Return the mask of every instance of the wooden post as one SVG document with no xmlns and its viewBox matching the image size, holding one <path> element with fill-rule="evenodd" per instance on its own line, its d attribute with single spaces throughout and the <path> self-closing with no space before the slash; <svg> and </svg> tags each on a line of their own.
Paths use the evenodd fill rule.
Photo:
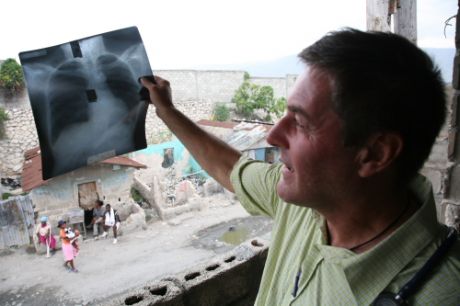
<svg viewBox="0 0 460 306">
<path fill-rule="evenodd" d="M 417 39 L 417 29 L 416 6 L 416 0 L 397 0 L 396 11 L 394 17 L 394 29 L 395 33 L 405 37 L 411 41 L 416 45 Z"/>
<path fill-rule="evenodd" d="M 387 32 L 391 29 L 388 17 L 389 17 L 389 1 L 393 0 L 366 0 L 367 28 L 368 31 L 382 31 Z"/>
<path fill-rule="evenodd" d="M 416 10 L 416 0 L 367 0 L 366 4 L 367 18 L 367 31 L 381 31 L 388 32 L 393 30 L 395 33 L 405 37 L 414 43 L 417 41 Z M 393 14 L 393 26 L 391 18 Z"/>
</svg>

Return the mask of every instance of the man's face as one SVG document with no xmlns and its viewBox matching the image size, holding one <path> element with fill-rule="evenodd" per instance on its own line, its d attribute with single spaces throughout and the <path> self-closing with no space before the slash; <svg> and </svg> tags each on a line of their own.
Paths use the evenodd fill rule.
<svg viewBox="0 0 460 306">
<path fill-rule="evenodd" d="M 347 186 L 356 175 L 354 167 L 354 150 L 343 147 L 342 128 L 343 124 L 341 120 L 332 108 L 331 91 L 332 77 L 315 67 L 307 70 L 298 78 L 288 99 L 287 112 L 284 116 L 272 129 L 266 139 L 269 143 L 280 148 L 281 154 L 281 160 L 284 164 L 282 171 L 282 176 L 277 186 L 278 195 L 285 201 L 302 206 L 316 207 L 333 204 L 347 190 Z"/>
</svg>

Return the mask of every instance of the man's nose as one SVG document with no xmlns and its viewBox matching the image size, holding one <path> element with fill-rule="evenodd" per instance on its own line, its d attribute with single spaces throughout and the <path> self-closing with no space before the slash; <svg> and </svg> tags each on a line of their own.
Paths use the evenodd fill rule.
<svg viewBox="0 0 460 306">
<path fill-rule="evenodd" d="M 269 132 L 267 136 L 267 141 L 270 145 L 282 148 L 288 148 L 288 142 L 286 137 L 288 132 L 288 128 L 287 123 L 286 116 L 284 116 L 277 122 Z"/>
</svg>

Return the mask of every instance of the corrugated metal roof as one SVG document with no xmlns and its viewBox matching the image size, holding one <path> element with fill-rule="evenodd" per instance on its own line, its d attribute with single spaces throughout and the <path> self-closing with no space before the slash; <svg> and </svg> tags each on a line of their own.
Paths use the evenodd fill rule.
<svg viewBox="0 0 460 306">
<path fill-rule="evenodd" d="M 272 147 L 265 140 L 266 136 L 269 131 L 273 126 L 273 124 L 270 124 L 258 122 L 249 122 L 245 121 L 237 122 L 221 122 L 202 119 L 197 122 L 199 125 L 232 129 L 232 132 L 224 138 L 227 143 L 239 150 L 243 151 L 255 148 L 264 147 Z"/>
<path fill-rule="evenodd" d="M 205 126 L 217 127 L 222 128 L 232 129 L 240 123 L 225 121 L 227 122 L 214 121 L 203 119 L 202 119 L 198 121 L 197 124 Z"/>
<path fill-rule="evenodd" d="M 246 128 L 240 129 L 234 129 L 234 132 L 227 137 L 226 142 L 235 148 L 241 151 L 246 150 L 256 143 L 257 143 L 266 138 L 267 133 L 265 127 L 258 125 L 252 125 L 252 129 L 248 130 Z"/>
<path fill-rule="evenodd" d="M 147 168 L 147 166 L 143 164 L 137 162 L 129 158 L 122 156 L 115 156 L 117 157 L 113 157 L 100 162 L 100 163 L 104 163 L 109 164 L 119 165 L 137 168 L 138 169 L 143 168 Z"/>
<path fill-rule="evenodd" d="M 243 120 L 239 121 L 228 121 L 222 122 L 209 120 L 205 119 L 202 119 L 196 122 L 196 123 L 200 125 L 206 126 L 223 128 L 232 129 L 243 130 L 241 129 L 247 130 L 251 130 L 256 127 L 259 126 L 264 127 L 266 131 L 268 131 L 272 128 L 274 124 L 270 123 L 266 123 L 253 121 L 247 121 Z"/>
<path fill-rule="evenodd" d="M 52 179 L 46 180 L 42 180 L 42 165 L 40 151 L 40 147 L 35 147 L 35 148 L 28 150 L 24 153 L 24 161 L 22 173 L 22 189 L 27 192 L 35 188 L 45 184 Z M 99 163 L 118 165 L 137 168 L 147 168 L 146 166 L 133 160 L 123 156 L 117 156 L 104 160 Z"/>
</svg>

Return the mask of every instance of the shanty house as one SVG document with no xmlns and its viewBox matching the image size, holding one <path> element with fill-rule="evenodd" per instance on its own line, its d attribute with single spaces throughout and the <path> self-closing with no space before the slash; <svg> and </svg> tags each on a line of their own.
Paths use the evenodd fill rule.
<svg viewBox="0 0 460 306">
<path fill-rule="evenodd" d="M 102 161 L 47 180 L 42 180 L 42 166 L 39 146 L 25 152 L 25 160 L 22 173 L 22 188 L 25 192 L 29 192 L 29 196 L 34 206 L 35 214 L 39 216 L 47 215 L 53 224 L 57 223 L 57 219 L 67 216 L 71 218 L 84 218 L 86 225 L 91 220 L 94 201 L 100 199 L 115 206 L 130 202 L 130 190 L 135 169 L 146 168 L 146 166 L 127 157 L 119 156 Z"/>
<path fill-rule="evenodd" d="M 239 150 L 251 158 L 272 163 L 279 160 L 279 151 L 277 147 L 274 147 L 267 143 L 266 138 L 269 131 L 273 125 L 268 123 L 238 122 L 219 122 L 207 120 L 199 120 L 197 124 L 219 137 L 235 148 Z"/>
</svg>

